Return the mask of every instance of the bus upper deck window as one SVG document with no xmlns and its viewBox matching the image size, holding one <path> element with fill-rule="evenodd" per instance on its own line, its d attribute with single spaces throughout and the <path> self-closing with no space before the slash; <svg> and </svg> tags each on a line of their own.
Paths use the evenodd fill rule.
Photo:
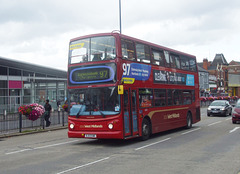
<svg viewBox="0 0 240 174">
<path fill-rule="evenodd" d="M 150 63 L 150 51 L 148 46 L 146 45 L 140 44 L 136 44 L 137 60 L 138 62 L 149 63 Z"/>
<path fill-rule="evenodd" d="M 134 49 L 135 51 L 134 47 L 134 43 L 132 41 L 124 39 L 122 39 L 121 42 L 122 51 L 122 55 L 123 59 L 134 60 L 136 60 L 135 52 Z"/>
</svg>

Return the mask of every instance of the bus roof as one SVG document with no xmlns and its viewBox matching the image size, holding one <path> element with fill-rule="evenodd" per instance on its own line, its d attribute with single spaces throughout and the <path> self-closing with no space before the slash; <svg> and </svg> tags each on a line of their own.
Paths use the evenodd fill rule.
<svg viewBox="0 0 240 174">
<path fill-rule="evenodd" d="M 87 35 L 74 38 L 70 40 L 70 42 L 75 41 L 81 39 L 92 37 L 107 36 L 120 36 L 118 37 L 123 38 L 135 41 L 135 42 L 139 42 L 147 45 L 151 45 L 153 47 L 161 48 L 163 50 L 169 51 L 169 52 L 182 55 L 188 56 L 196 59 L 196 56 L 176 50 L 163 46 L 156 44 L 146 41 L 139 39 L 133 37 L 118 33 L 119 32 L 113 32 L 109 33 L 103 33 L 91 34 Z"/>
</svg>

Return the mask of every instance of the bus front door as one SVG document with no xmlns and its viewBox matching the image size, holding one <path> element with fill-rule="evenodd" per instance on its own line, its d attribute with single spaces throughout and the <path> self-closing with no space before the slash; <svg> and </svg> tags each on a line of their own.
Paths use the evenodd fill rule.
<svg viewBox="0 0 240 174">
<path fill-rule="evenodd" d="M 138 120 L 137 103 L 137 97 L 136 90 L 124 90 L 124 135 L 125 137 L 134 136 L 138 135 Z"/>
</svg>

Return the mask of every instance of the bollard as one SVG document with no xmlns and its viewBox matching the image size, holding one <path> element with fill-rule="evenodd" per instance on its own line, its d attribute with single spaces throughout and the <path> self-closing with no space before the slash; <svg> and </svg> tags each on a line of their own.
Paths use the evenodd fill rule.
<svg viewBox="0 0 240 174">
<path fill-rule="evenodd" d="M 19 114 L 19 131 L 21 134 L 22 130 L 22 114 Z"/>
<path fill-rule="evenodd" d="M 64 109 L 62 112 L 62 126 L 64 126 Z"/>
<path fill-rule="evenodd" d="M 42 115 L 42 121 L 41 119 L 42 123 L 42 128 L 45 129 L 45 123 L 44 122 L 45 114 Z"/>
<path fill-rule="evenodd" d="M 58 124 L 60 124 L 60 116 L 61 106 L 59 104 L 58 109 Z"/>
<path fill-rule="evenodd" d="M 6 120 L 7 112 L 8 111 L 4 110 L 4 120 Z"/>
</svg>

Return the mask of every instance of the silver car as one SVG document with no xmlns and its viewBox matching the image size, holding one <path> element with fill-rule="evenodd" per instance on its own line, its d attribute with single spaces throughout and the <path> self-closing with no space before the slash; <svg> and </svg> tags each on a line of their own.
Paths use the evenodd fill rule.
<svg viewBox="0 0 240 174">
<path fill-rule="evenodd" d="M 232 107 L 229 102 L 230 101 L 224 100 L 216 100 L 214 101 L 210 104 L 210 105 L 207 110 L 207 114 L 208 116 L 213 115 L 225 115 L 223 116 L 231 115 L 232 111 Z"/>
</svg>

